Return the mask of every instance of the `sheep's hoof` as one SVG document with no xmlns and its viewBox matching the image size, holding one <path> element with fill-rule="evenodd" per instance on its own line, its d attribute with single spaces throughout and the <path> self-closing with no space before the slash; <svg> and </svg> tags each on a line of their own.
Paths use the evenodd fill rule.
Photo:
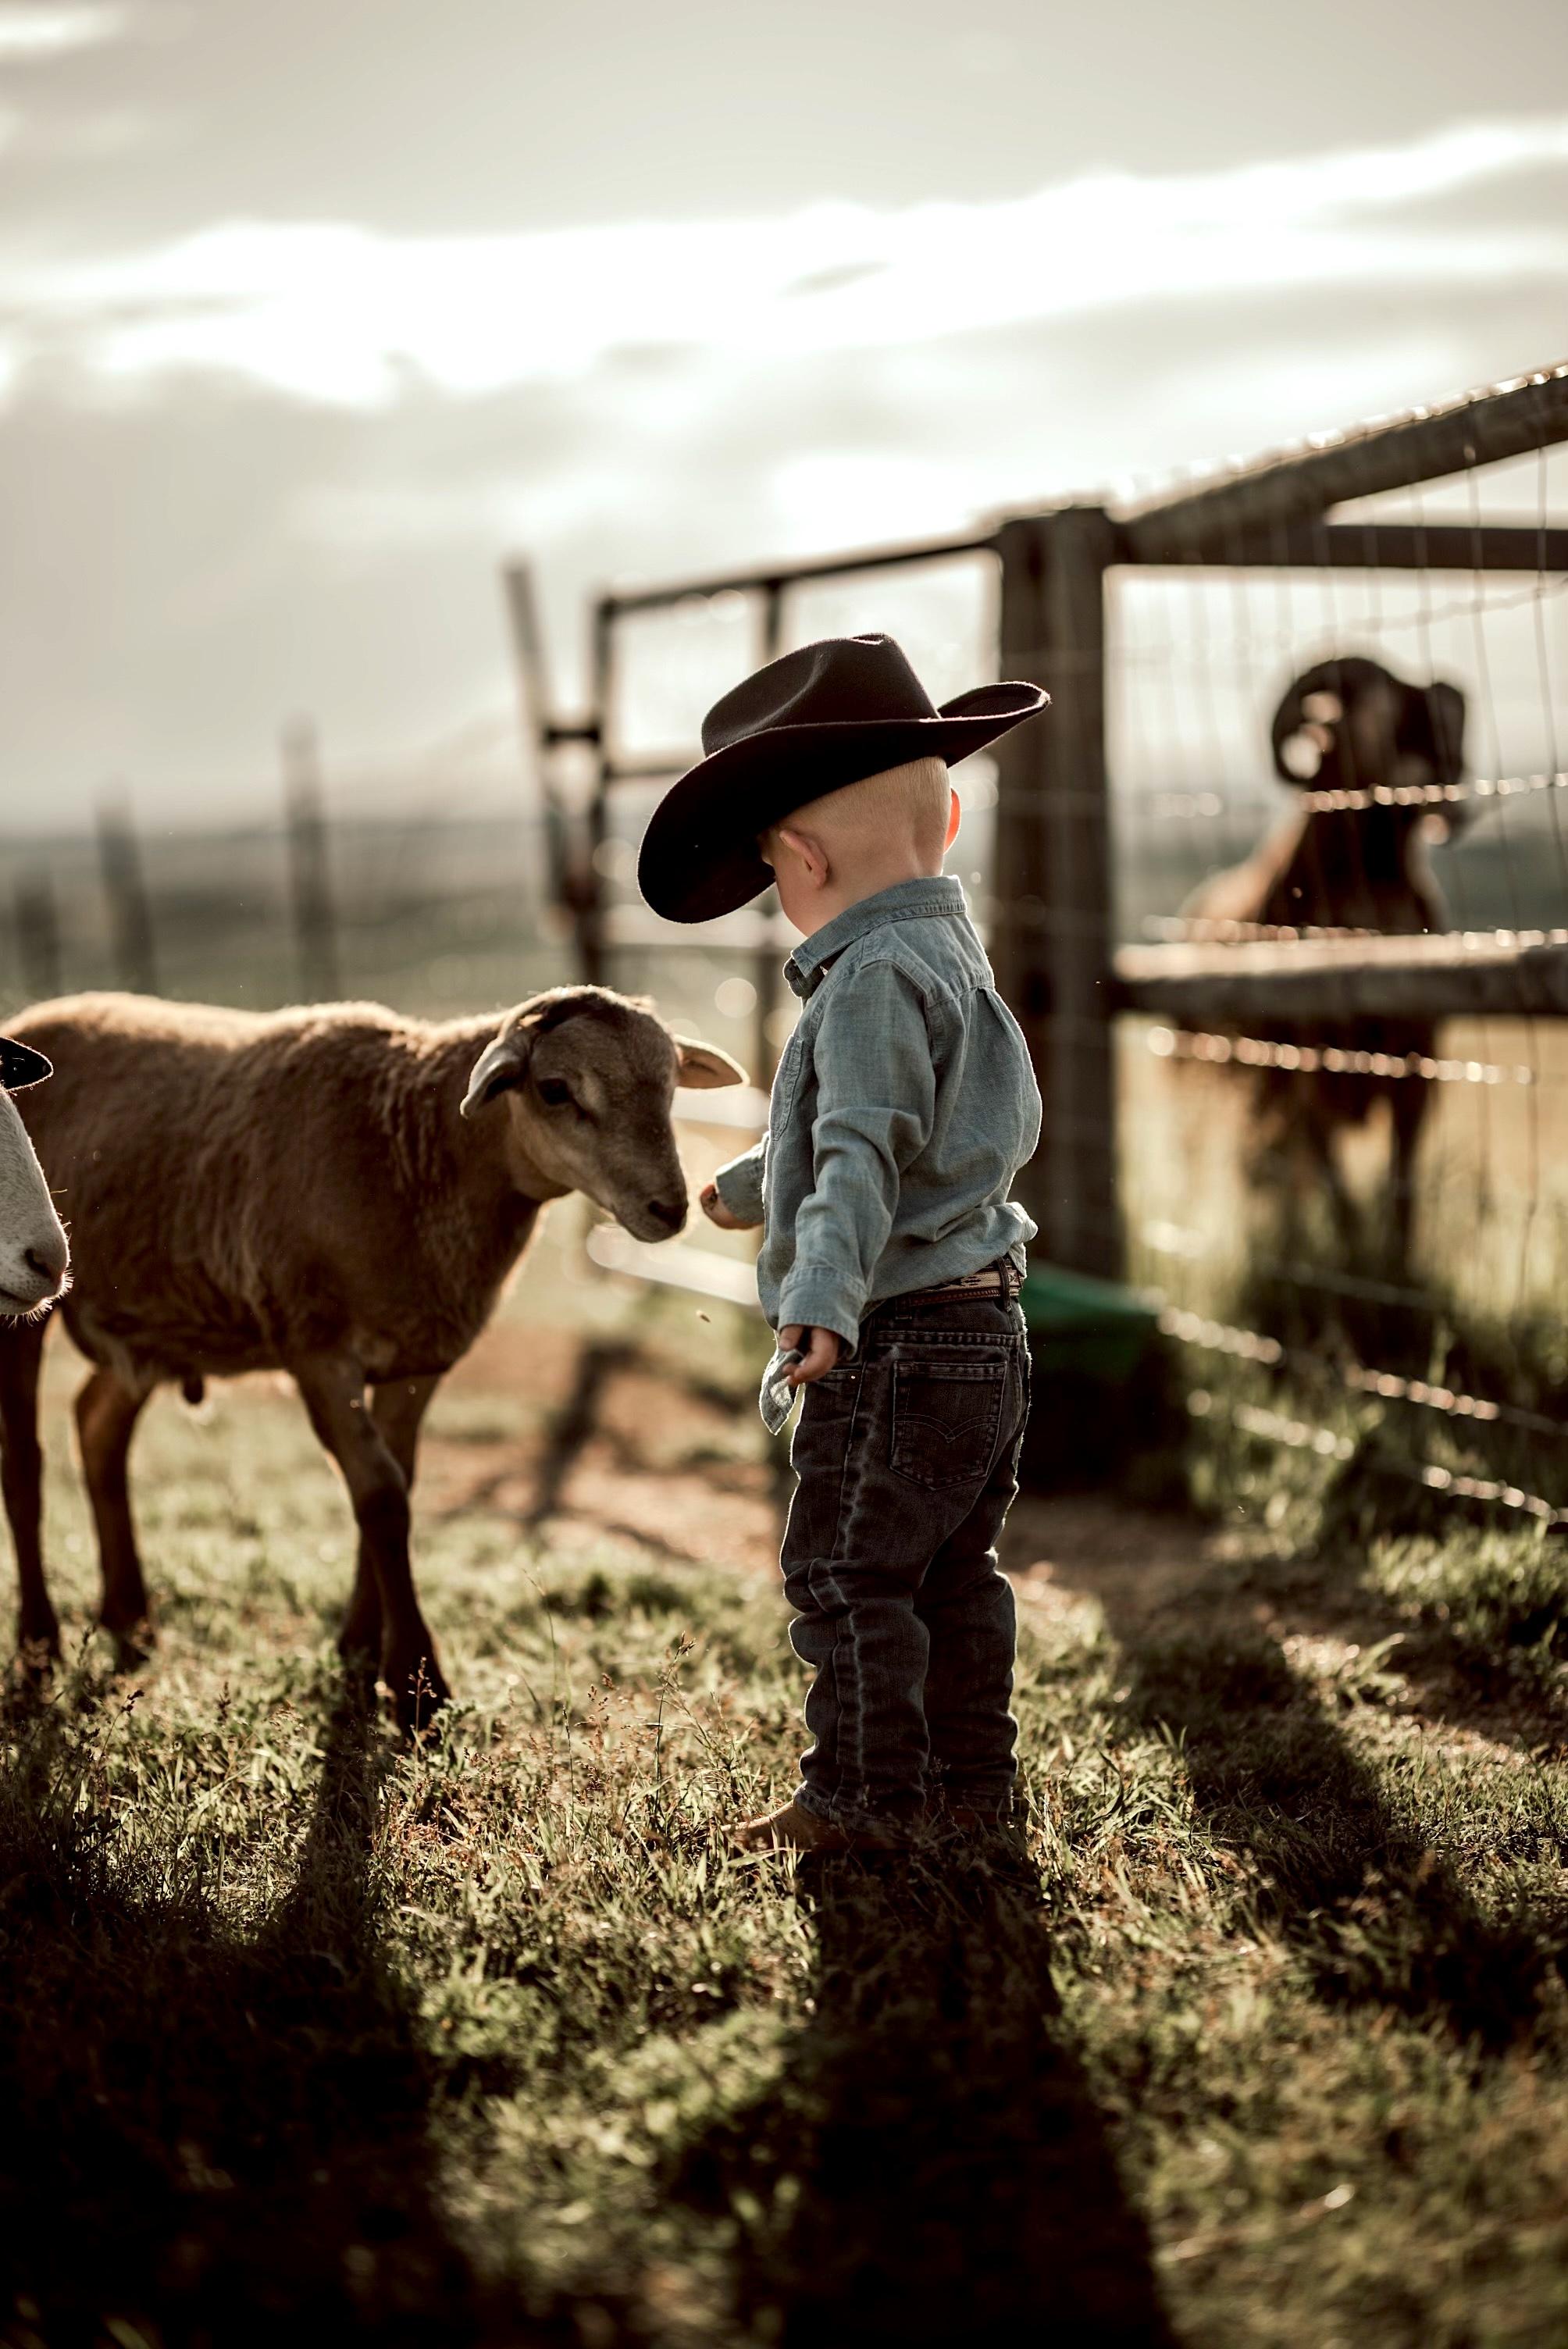
<svg viewBox="0 0 1568 2349">
<path fill-rule="evenodd" d="M 15 1681 L 25 1690 L 36 1690 L 47 1683 L 61 1658 L 61 1644 L 57 1621 L 35 1629 L 24 1627 L 20 1630 L 15 1669 Z"/>
<path fill-rule="evenodd" d="M 430 1726 L 436 1712 L 449 1700 L 450 1689 L 433 1654 L 422 1656 L 406 1670 L 383 1663 L 382 1682 L 389 1692 L 398 1724 L 407 1734 L 417 1736 Z"/>
<path fill-rule="evenodd" d="M 101 1627 L 114 1643 L 114 1671 L 118 1673 L 131 1673 L 140 1669 L 149 1661 L 157 1644 L 157 1634 L 150 1616 L 141 1614 L 128 1621 L 120 1623 L 101 1619 Z"/>
</svg>

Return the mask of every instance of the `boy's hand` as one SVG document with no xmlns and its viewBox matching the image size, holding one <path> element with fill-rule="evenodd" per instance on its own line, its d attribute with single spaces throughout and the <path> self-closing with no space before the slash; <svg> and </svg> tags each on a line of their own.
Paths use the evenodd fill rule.
<svg viewBox="0 0 1568 2349">
<path fill-rule="evenodd" d="M 752 1227 L 746 1224 L 725 1205 L 714 1184 L 710 1182 L 699 1194 L 699 1203 L 706 1216 L 717 1227 L 726 1230 L 739 1230 Z"/>
<path fill-rule="evenodd" d="M 786 1373 L 789 1383 L 796 1387 L 814 1381 L 837 1366 L 841 1350 L 841 1340 L 836 1331 L 816 1327 L 808 1329 L 800 1325 L 788 1325 L 778 1331 L 779 1344 L 783 1350 L 801 1350 L 803 1360 Z"/>
</svg>

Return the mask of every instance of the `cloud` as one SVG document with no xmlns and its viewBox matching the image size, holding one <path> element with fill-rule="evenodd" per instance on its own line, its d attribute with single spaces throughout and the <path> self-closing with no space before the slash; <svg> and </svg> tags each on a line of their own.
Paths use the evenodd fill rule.
<svg viewBox="0 0 1568 2349">
<path fill-rule="evenodd" d="M 43 61 L 119 39 L 124 35 L 131 13 L 126 6 L 108 5 L 108 0 L 63 0 L 61 5 L 14 5 L 0 8 L 0 62 Z"/>
<path fill-rule="evenodd" d="M 52 116 L 40 109 L 25 115 L 14 109 L 0 109 L 0 150 L 24 164 L 92 164 L 132 154 L 169 141 L 176 127 L 169 118 L 143 109 L 124 106 Z"/>
<path fill-rule="evenodd" d="M 753 365 L 824 354 L 892 348 L 965 333 L 1038 324 L 1148 303 L 1336 288 L 1478 288 L 1542 278 L 1568 266 L 1568 202 L 1444 219 L 1433 202 L 1568 170 L 1568 116 L 1456 127 L 1409 143 L 1194 174 L 1092 173 L 1016 200 L 886 208 L 824 202 L 773 218 L 622 224 L 538 233 L 399 237 L 339 222 L 227 222 L 150 249 L 75 264 L 0 263 L 0 303 L 13 377 L 31 360 L 63 359 L 100 384 L 134 388 L 191 372 L 236 378 L 319 405 L 370 409 L 423 384 L 463 398 L 580 378 L 614 352 L 694 346 Z"/>
<path fill-rule="evenodd" d="M 145 399 L 82 403 L 24 385 L 0 435 L 0 830 L 75 822 L 109 775 L 129 777 L 146 818 L 204 820 L 274 806 L 276 726 L 301 708 L 318 718 L 333 761 L 397 760 L 474 715 L 513 708 L 496 564 L 511 552 L 534 556 L 564 705 L 583 691 L 584 596 L 609 577 L 658 578 L 956 527 L 987 508 L 1023 510 L 1076 492 L 1145 489 L 1171 468 L 1232 450 L 1244 453 L 1538 363 L 1561 318 L 1554 290 L 1501 285 L 1447 305 L 1422 291 L 1352 290 L 1315 316 L 1287 293 L 1025 326 L 913 347 L 758 366 L 715 354 L 616 357 L 583 381 L 530 384 L 480 400 L 420 397 L 366 410 L 304 403 L 222 378 L 186 377 Z M 820 632 L 883 624 L 907 633 L 944 692 L 983 672 L 985 645 L 943 625 L 921 634 L 914 582 L 876 573 L 797 605 L 791 624 Z M 703 676 L 676 713 L 677 734 L 730 678 Z M 691 682 L 682 667 L 656 714 Z"/>
<path fill-rule="evenodd" d="M 1125 495 L 1190 462 L 1269 445 L 1540 364 L 1561 334 L 1568 121 L 1517 121 L 1244 171 L 1093 176 L 1007 202 L 808 209 L 769 219 L 637 223 L 535 235 L 394 236 L 355 227 L 264 222 L 94 253 L 0 231 L 0 499 L 9 521 L 0 546 L 0 830 L 76 821 L 109 773 L 129 776 L 149 822 L 273 808 L 277 722 L 302 707 L 319 718 L 333 762 L 390 760 L 482 712 L 503 724 L 513 707 L 495 564 L 511 550 L 534 555 L 565 703 L 583 690 L 583 597 L 607 576 L 662 576 L 958 526 L 975 515 L 1105 489 Z M 898 626 L 945 692 L 981 672 L 980 621 L 919 605 L 920 584 L 879 574 L 798 602 L 792 626 Z M 689 667 L 706 637 L 692 628 L 684 667 L 650 650 L 665 742 L 727 680 Z"/>
</svg>

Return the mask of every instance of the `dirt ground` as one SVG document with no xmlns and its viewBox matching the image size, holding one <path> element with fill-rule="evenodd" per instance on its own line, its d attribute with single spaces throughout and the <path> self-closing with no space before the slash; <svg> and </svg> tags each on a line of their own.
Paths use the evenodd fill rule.
<svg viewBox="0 0 1568 2349">
<path fill-rule="evenodd" d="M 449 1380 L 421 1450 L 419 1511 L 444 1520 L 477 1508 L 511 1518 L 564 1558 L 624 1548 L 628 1563 L 726 1568 L 772 1580 L 791 1482 L 783 1444 L 769 1447 L 748 1404 L 718 1387 L 679 1376 L 620 1334 L 599 1336 L 499 1319 Z M 1021 1496 L 1009 1516 L 1001 1555 L 1026 1615 L 1041 1630 L 1061 1630 L 1088 1601 L 1123 1646 L 1190 1634 L 1270 1641 L 1288 1661 L 1354 1681 L 1366 1657 L 1397 1630 L 1407 1715 L 1462 1743 L 1474 1703 L 1443 1640 L 1428 1637 L 1354 1572 L 1300 1574 L 1266 1566 L 1247 1535 L 1190 1516 L 1140 1509 L 1103 1492 Z M 1522 1751 L 1558 1750 L 1562 1730 L 1522 1691 L 1484 1704 L 1486 1737 Z M 484 1410 L 500 1393 L 516 1406 L 516 1425 L 500 1433 Z"/>
<path fill-rule="evenodd" d="M 421 1451 L 421 1507 L 442 1516 L 479 1506 L 513 1517 L 567 1551 L 624 1541 L 664 1564 L 727 1565 L 766 1577 L 774 1574 L 789 1481 L 781 1446 L 771 1455 L 751 1414 L 715 1391 L 679 1383 L 612 1343 L 503 1320 L 488 1330 L 449 1384 L 453 1397 L 512 1394 L 523 1406 L 521 1432 L 500 1436 L 433 1423 Z M 1202 1581 L 1214 1561 L 1214 1541 L 1193 1521 L 1132 1509 L 1106 1493 L 1021 1498 L 1009 1518 L 1003 1559 L 1028 1605 L 1049 1612 L 1093 1596 L 1116 1620 L 1147 1619 Z"/>
<path fill-rule="evenodd" d="M 463 1430 L 459 1414 L 437 1413 L 420 1451 L 420 1506 L 445 1516 L 482 1506 L 548 1537 L 562 1551 L 624 1542 L 666 1564 L 730 1565 L 762 1573 L 777 1564 L 779 1502 L 776 1467 L 765 1453 L 761 1426 L 722 1394 L 697 1382 L 678 1382 L 648 1365 L 624 1342 L 501 1320 L 492 1324 L 453 1375 L 446 1392 L 455 1400 L 506 1394 L 519 1405 L 519 1430 L 498 1434 Z"/>
</svg>

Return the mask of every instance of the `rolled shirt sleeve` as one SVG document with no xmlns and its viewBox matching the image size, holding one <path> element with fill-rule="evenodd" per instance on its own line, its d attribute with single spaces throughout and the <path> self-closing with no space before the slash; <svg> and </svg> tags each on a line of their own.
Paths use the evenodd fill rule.
<svg viewBox="0 0 1568 2349">
<path fill-rule="evenodd" d="M 812 1129 L 814 1187 L 801 1204 L 795 1223 L 793 1262 L 780 1290 L 777 1324 L 829 1328 L 853 1350 L 876 1268 L 893 1224 L 903 1171 L 927 1143 L 934 1120 L 936 1079 L 925 1008 L 917 987 L 892 961 L 864 966 L 841 1004 L 830 1007 L 815 1041 L 816 1113 Z"/>
<path fill-rule="evenodd" d="M 748 1226 L 759 1226 L 764 1220 L 764 1185 L 767 1143 L 766 1135 L 749 1150 L 718 1169 L 712 1180 L 722 1203 L 739 1222 Z"/>
</svg>

